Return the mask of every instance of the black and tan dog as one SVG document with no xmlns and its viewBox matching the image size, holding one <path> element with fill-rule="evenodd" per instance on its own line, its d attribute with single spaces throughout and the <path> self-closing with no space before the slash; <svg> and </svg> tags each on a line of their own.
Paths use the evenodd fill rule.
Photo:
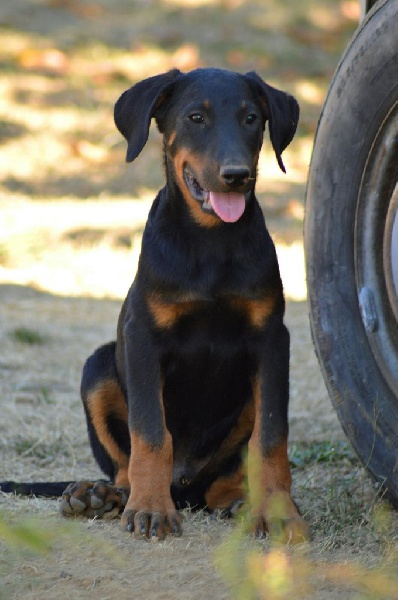
<svg viewBox="0 0 398 600">
<path fill-rule="evenodd" d="M 183 75 L 178 69 L 144 80 L 125 92 L 115 106 L 115 123 L 128 142 L 127 162 L 137 158 L 146 143 L 152 117 L 164 137 L 164 157 L 167 182 L 153 203 L 144 232 L 137 275 L 126 298 L 119 319 L 116 342 L 100 347 L 85 363 L 81 388 L 92 450 L 100 467 L 113 483 L 79 482 L 68 486 L 63 495 L 62 509 L 65 514 L 108 516 L 122 511 L 122 527 L 140 536 L 162 539 L 168 532 L 181 535 L 181 520 L 177 509 L 187 505 L 230 511 L 244 499 L 242 455 L 248 446 L 248 485 L 256 533 L 272 529 L 274 500 L 281 504 L 286 537 L 293 541 L 308 536 L 308 529 L 290 496 L 291 479 L 287 455 L 289 378 L 289 334 L 283 322 L 285 304 L 275 249 L 254 192 L 258 159 L 266 123 L 279 166 L 284 170 L 281 154 L 294 136 L 300 111 L 293 97 L 266 84 L 254 71 L 245 75 L 217 69 L 199 69 Z"/>
</svg>

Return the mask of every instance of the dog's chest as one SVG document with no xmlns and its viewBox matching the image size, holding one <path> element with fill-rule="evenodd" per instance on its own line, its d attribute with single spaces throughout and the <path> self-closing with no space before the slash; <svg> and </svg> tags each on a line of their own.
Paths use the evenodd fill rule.
<svg viewBox="0 0 398 600">
<path fill-rule="evenodd" d="M 199 333 L 202 337 L 208 335 L 214 342 L 220 335 L 224 341 L 238 337 L 248 330 L 260 330 L 266 325 L 267 321 L 274 311 L 277 303 L 277 295 L 270 292 L 256 298 L 248 298 L 231 295 L 222 295 L 209 299 L 203 299 L 190 295 L 174 301 L 166 298 L 152 297 L 148 298 L 148 308 L 156 328 L 160 331 L 183 335 L 183 337 Z"/>
</svg>

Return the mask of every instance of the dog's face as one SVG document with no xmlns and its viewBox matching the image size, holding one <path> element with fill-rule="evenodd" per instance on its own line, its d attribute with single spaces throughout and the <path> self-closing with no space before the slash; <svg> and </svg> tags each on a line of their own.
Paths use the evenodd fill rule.
<svg viewBox="0 0 398 600">
<path fill-rule="evenodd" d="M 254 93 L 242 75 L 225 71 L 201 70 L 200 78 L 197 70 L 182 78 L 174 87 L 172 96 L 155 112 L 159 128 L 164 134 L 166 160 L 193 216 L 202 224 L 215 225 L 221 222 L 235 222 L 242 216 L 254 186 L 259 153 L 261 148 L 265 122 L 268 116 L 266 106 L 261 107 Z"/>
<path fill-rule="evenodd" d="M 168 179 L 177 185 L 196 223 L 208 227 L 238 221 L 244 212 L 254 187 L 259 153 L 261 149 L 265 124 L 269 121 L 271 141 L 280 167 L 284 170 L 280 154 L 290 142 L 295 132 L 298 119 L 298 105 L 291 96 L 273 88 L 264 82 L 254 72 L 244 75 L 219 69 L 198 69 L 184 75 L 176 70 L 142 81 L 125 92 L 115 106 L 115 122 L 128 142 L 127 161 L 134 160 L 146 143 L 151 118 L 155 117 L 160 131 L 163 135 Z"/>
</svg>

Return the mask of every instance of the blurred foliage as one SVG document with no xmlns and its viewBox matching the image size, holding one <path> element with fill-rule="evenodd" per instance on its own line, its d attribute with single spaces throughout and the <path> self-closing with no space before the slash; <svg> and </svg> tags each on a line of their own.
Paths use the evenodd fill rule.
<svg viewBox="0 0 398 600">
<path fill-rule="evenodd" d="M 323 557 L 321 561 L 309 544 L 303 544 L 293 547 L 283 544 L 281 540 L 274 536 L 266 542 L 255 542 L 247 537 L 247 532 L 250 519 L 246 514 L 241 523 L 215 553 L 215 562 L 229 588 L 231 600 L 289 600 L 293 597 L 297 600 L 317 599 L 317 591 L 330 585 L 343 599 L 368 600 L 398 600 L 398 578 L 396 570 L 396 563 L 398 556 L 398 548 L 396 544 L 386 548 L 382 559 L 378 561 L 377 565 L 370 568 L 352 561 L 336 562 L 329 562 Z M 373 513 L 374 526 L 385 533 L 391 528 L 388 511 L 379 506 Z"/>
<path fill-rule="evenodd" d="M 22 521 L 18 523 L 9 524 L 2 513 L 0 511 L 0 543 L 4 543 L 18 550 L 30 550 L 36 552 L 45 552 L 49 551 L 52 542 L 55 538 L 55 533 L 48 530 L 44 530 L 42 524 L 37 521 Z"/>
</svg>

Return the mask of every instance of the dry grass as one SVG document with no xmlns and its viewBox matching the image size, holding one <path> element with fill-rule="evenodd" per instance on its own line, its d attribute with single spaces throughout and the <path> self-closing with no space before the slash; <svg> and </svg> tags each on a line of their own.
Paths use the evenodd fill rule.
<svg viewBox="0 0 398 600">
<path fill-rule="evenodd" d="M 0 568 L 6 597 L 34 598 L 46 594 L 53 598 L 94 593 L 102 597 L 141 598 L 144 593 L 154 598 L 233 598 L 236 577 L 243 586 L 249 576 L 254 578 L 250 585 L 258 585 L 256 562 L 270 556 L 271 566 L 261 563 L 277 575 L 281 563 L 270 541 L 258 542 L 239 530 L 239 523 L 226 522 L 202 512 L 184 514 L 184 536 L 180 539 L 169 539 L 157 545 L 136 541 L 121 531 L 118 522 L 77 520 L 72 530 L 65 529 L 56 501 L 8 497 L 0 493 L 0 507 L 7 524 L 14 526 L 36 516 L 36 532 L 54 532 L 47 555 L 32 555 L 27 549 L 10 552 L 9 544 L 0 544 Z M 0 286 L 2 309 L 0 317 L 0 335 L 4 352 L 0 361 L 0 392 L 2 396 L 2 418 L 0 425 L 1 478 L 20 480 L 65 480 L 98 478 L 100 474 L 93 461 L 88 444 L 82 407 L 78 395 L 80 371 L 85 358 L 95 346 L 113 337 L 120 300 L 54 296 L 29 287 Z M 320 577 L 319 562 L 326 568 L 333 564 L 359 566 L 361 575 L 376 567 L 388 573 L 398 547 L 398 516 L 386 506 L 345 441 L 324 389 L 311 345 L 304 303 L 288 301 L 288 321 L 292 333 L 291 422 L 291 457 L 295 498 L 312 528 L 314 540 L 305 550 L 288 551 L 284 578 L 294 572 L 294 586 L 311 585 L 305 598 L 324 600 L 355 597 L 353 592 L 345 596 L 343 582 Z M 22 342 L 9 333 L 28 322 L 34 325 L 34 329 L 45 341 L 39 345 Z M 355 572 L 345 576 L 358 597 L 360 586 Z M 234 570 L 234 580 L 230 579 L 228 567 L 224 584 L 221 575 L 225 559 Z M 132 582 L 139 587 L 132 592 Z M 374 595 L 369 598 L 390 598 Z"/>
</svg>

